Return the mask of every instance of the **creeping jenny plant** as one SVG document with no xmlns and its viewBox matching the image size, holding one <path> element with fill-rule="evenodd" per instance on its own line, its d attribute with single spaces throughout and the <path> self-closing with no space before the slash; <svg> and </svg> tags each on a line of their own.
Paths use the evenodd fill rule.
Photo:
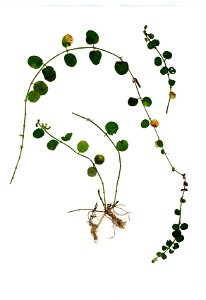
<svg viewBox="0 0 206 300">
<path fill-rule="evenodd" d="M 99 41 L 99 37 L 97 33 L 91 29 L 86 32 L 86 40 L 87 46 L 83 46 L 74 48 L 69 48 L 73 42 L 73 38 L 70 34 L 66 34 L 62 40 L 62 45 L 65 49 L 48 60 L 44 62 L 39 56 L 34 55 L 29 57 L 27 62 L 30 67 L 34 69 L 38 69 L 29 86 L 24 101 L 24 113 L 22 133 L 20 134 L 21 140 L 20 150 L 10 183 L 13 181 L 20 161 L 24 145 L 28 102 L 38 102 L 48 91 L 48 86 L 46 82 L 53 82 L 56 78 L 56 70 L 50 65 L 54 59 L 62 55 L 64 56 L 62 62 L 71 68 L 75 67 L 77 63 L 77 58 L 74 54 L 75 50 L 89 50 L 88 56 L 92 64 L 97 65 L 101 62 L 102 55 L 107 54 L 114 57 L 114 69 L 118 75 L 130 74 L 137 96 L 129 96 L 127 102 L 129 106 L 134 107 L 140 102 L 145 114 L 145 119 L 137 121 L 144 131 L 146 127 L 153 129 L 156 137 L 154 142 L 156 147 L 159 149 L 162 156 L 166 158 L 172 172 L 176 174 L 182 178 L 183 185 L 180 192 L 179 203 L 179 207 L 174 209 L 174 213 L 177 217 L 177 222 L 172 225 L 172 237 L 165 242 L 152 260 L 153 264 L 159 258 L 166 259 L 168 254 L 174 253 L 184 239 L 183 231 L 188 228 L 188 224 L 182 222 L 182 209 L 185 202 L 185 194 L 188 190 L 188 185 L 185 173 L 178 171 L 171 162 L 158 132 L 159 121 L 151 116 L 149 112 L 149 108 L 152 104 L 151 98 L 146 95 L 142 96 L 140 92 L 141 86 L 138 79 L 133 74 L 130 69 L 128 62 L 124 61 L 122 57 L 110 51 L 95 46 Z M 91 125 L 95 126 L 99 134 L 103 134 L 108 142 L 112 144 L 116 152 L 119 163 L 116 182 L 114 189 L 114 196 L 112 202 L 107 202 L 104 180 L 101 175 L 101 166 L 106 160 L 103 153 L 97 153 L 95 157 L 91 158 L 85 154 L 89 147 L 89 143 L 85 140 L 80 140 L 75 147 L 72 143 L 72 132 L 67 132 L 61 137 L 55 137 L 51 131 L 51 127 L 37 119 L 36 128 L 33 132 L 33 137 L 38 139 L 48 135 L 47 147 L 50 151 L 54 151 L 58 147 L 65 146 L 74 153 L 88 161 L 87 175 L 91 177 L 98 176 L 101 188 L 97 188 L 98 201 L 94 203 L 92 208 L 79 208 L 69 211 L 69 213 L 84 210 L 88 212 L 88 222 L 93 240 L 98 241 L 98 231 L 101 224 L 106 217 L 110 220 L 114 229 L 114 235 L 116 227 L 124 229 L 126 225 L 126 218 L 129 218 L 129 213 L 122 206 L 117 199 L 117 193 L 120 180 L 122 165 L 122 160 L 121 153 L 128 149 L 128 142 L 124 139 L 114 142 L 113 137 L 119 129 L 119 125 L 114 121 L 107 120 L 104 129 L 95 122 L 89 118 L 73 112 L 75 116 L 91 123 Z M 166 49 L 162 54 L 159 49 L 160 41 L 155 38 L 154 34 L 147 32 L 147 26 L 145 26 L 143 31 L 148 49 L 153 49 L 158 53 L 154 60 L 154 64 L 160 68 L 160 73 L 167 76 L 169 88 L 169 96 L 167 101 L 166 112 L 167 114 L 170 104 L 170 100 L 175 98 L 177 94 L 172 90 L 175 84 L 175 80 L 171 76 L 176 73 L 175 68 L 167 63 L 172 57 L 172 53 Z M 36 78 L 41 74 L 44 77 L 44 81 Z"/>
</svg>

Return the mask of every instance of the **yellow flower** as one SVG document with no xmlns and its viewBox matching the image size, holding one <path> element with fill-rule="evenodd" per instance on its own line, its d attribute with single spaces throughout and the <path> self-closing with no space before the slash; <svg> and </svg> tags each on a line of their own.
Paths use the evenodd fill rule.
<svg viewBox="0 0 206 300">
<path fill-rule="evenodd" d="M 176 94 L 175 93 L 171 91 L 169 94 L 169 98 L 171 99 L 175 99 L 176 98 Z"/>
<path fill-rule="evenodd" d="M 153 119 L 150 121 L 150 125 L 155 128 L 159 126 L 159 122 L 155 119 Z"/>
</svg>

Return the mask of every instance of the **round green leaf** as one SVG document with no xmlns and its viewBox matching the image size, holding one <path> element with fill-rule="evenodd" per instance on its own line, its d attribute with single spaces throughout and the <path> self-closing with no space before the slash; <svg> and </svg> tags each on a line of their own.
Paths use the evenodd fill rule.
<svg viewBox="0 0 206 300">
<path fill-rule="evenodd" d="M 89 53 L 89 57 L 91 61 L 94 65 L 98 65 L 100 62 L 102 55 L 102 53 L 98 50 L 94 50 L 96 51 L 92 51 Z"/>
<path fill-rule="evenodd" d="M 67 48 L 69 46 L 73 43 L 73 37 L 71 35 L 67 34 L 62 38 L 62 43 L 63 47 Z"/>
<path fill-rule="evenodd" d="M 115 70 L 119 75 L 123 75 L 127 73 L 129 69 L 129 66 L 127 62 L 121 61 L 117 61 L 115 64 Z"/>
<path fill-rule="evenodd" d="M 161 66 L 162 65 L 162 61 L 161 57 L 156 57 L 154 60 L 154 64 L 157 66 Z"/>
<path fill-rule="evenodd" d="M 72 136 L 72 133 L 68 133 L 64 136 L 60 138 L 64 141 L 65 141 L 65 142 L 70 140 Z"/>
<path fill-rule="evenodd" d="M 41 128 L 37 128 L 39 129 L 34 130 L 33 135 L 34 138 L 40 138 L 44 136 L 44 130 Z"/>
<path fill-rule="evenodd" d="M 174 249 L 178 249 L 179 248 L 179 244 L 178 243 L 174 243 L 173 248 Z"/>
<path fill-rule="evenodd" d="M 184 230 L 188 229 L 188 224 L 186 223 L 182 223 L 180 227 L 183 231 Z"/>
<path fill-rule="evenodd" d="M 92 177 L 96 176 L 97 172 L 97 169 L 94 167 L 89 167 L 87 170 L 87 175 L 91 177 Z"/>
<path fill-rule="evenodd" d="M 77 59 L 75 55 L 71 53 L 69 53 L 64 56 L 64 60 L 67 66 L 72 67 L 74 67 L 77 63 Z"/>
<path fill-rule="evenodd" d="M 149 121 L 146 119 L 144 119 L 141 123 L 141 127 L 143 128 L 147 128 L 149 125 Z"/>
<path fill-rule="evenodd" d="M 175 238 L 178 238 L 176 237 L 181 236 L 181 231 L 180 230 L 176 230 L 172 232 L 172 236 Z"/>
<path fill-rule="evenodd" d="M 176 73 L 176 69 L 174 67 L 170 67 L 169 69 L 169 73 L 174 74 Z"/>
<path fill-rule="evenodd" d="M 159 147 L 162 148 L 163 146 L 163 141 L 162 140 L 158 140 L 154 143 Z"/>
<path fill-rule="evenodd" d="M 172 57 L 172 53 L 168 51 L 164 51 L 163 53 L 163 57 L 166 59 L 171 59 Z"/>
<path fill-rule="evenodd" d="M 163 245 L 162 248 L 163 251 L 167 250 L 169 248 L 167 246 Z"/>
<path fill-rule="evenodd" d="M 54 150 L 55 150 L 59 143 L 57 140 L 51 139 L 53 140 L 51 140 L 47 143 L 47 147 L 48 149 L 53 151 Z"/>
<path fill-rule="evenodd" d="M 154 38 L 152 42 L 154 46 L 155 47 L 156 47 L 160 45 L 160 44 L 159 40 L 155 39 Z"/>
<path fill-rule="evenodd" d="M 164 253 L 158 252 L 156 253 L 157 257 L 162 257 L 162 254 Z"/>
<path fill-rule="evenodd" d="M 174 230 L 179 230 L 179 224 L 173 224 L 172 227 Z"/>
<path fill-rule="evenodd" d="M 175 252 L 171 249 L 169 249 L 169 253 L 172 254 Z"/>
<path fill-rule="evenodd" d="M 85 141 L 84 140 L 80 141 L 77 145 L 77 150 L 81 153 L 83 153 L 87 151 L 89 147 L 89 144 Z"/>
<path fill-rule="evenodd" d="M 170 86 L 174 86 L 176 82 L 175 80 L 169 79 L 168 83 Z"/>
<path fill-rule="evenodd" d="M 86 41 L 89 45 L 98 43 L 99 39 L 99 38 L 98 34 L 94 31 L 92 30 L 88 30 L 86 33 Z"/>
<path fill-rule="evenodd" d="M 54 81 L 56 78 L 56 73 L 53 67 L 49 66 L 46 66 L 42 71 L 43 75 L 45 79 L 46 80 L 50 82 Z"/>
<path fill-rule="evenodd" d="M 96 164 L 100 165 L 104 163 L 105 159 L 105 157 L 103 155 L 99 154 L 97 154 L 94 158 L 95 164 Z"/>
<path fill-rule="evenodd" d="M 38 92 L 40 95 L 45 95 L 48 91 L 48 86 L 42 81 L 37 81 L 34 85 L 34 91 Z"/>
<path fill-rule="evenodd" d="M 179 209 L 175 209 L 174 213 L 177 215 L 180 215 L 180 210 Z"/>
<path fill-rule="evenodd" d="M 121 140 L 119 141 L 118 141 L 116 145 L 116 149 L 119 151 L 126 151 L 128 148 L 128 142 L 125 140 Z"/>
<path fill-rule="evenodd" d="M 39 92 L 35 91 L 30 91 L 27 95 L 27 99 L 31 102 L 35 103 L 36 102 L 39 100 L 40 96 Z"/>
<path fill-rule="evenodd" d="M 131 106 L 136 106 L 138 103 L 138 99 L 133 97 L 130 97 L 128 100 L 128 105 Z"/>
<path fill-rule="evenodd" d="M 109 122 L 105 125 L 105 128 L 108 134 L 111 135 L 116 134 L 117 130 L 118 132 L 119 127 L 117 123 L 111 121 Z"/>
<path fill-rule="evenodd" d="M 161 154 L 165 154 L 165 150 L 163 149 L 161 149 Z"/>
<path fill-rule="evenodd" d="M 167 259 L 167 255 L 164 253 L 163 252 L 161 257 L 163 260 Z"/>
<path fill-rule="evenodd" d="M 164 75 L 168 73 L 168 68 L 165 66 L 161 68 L 160 71 L 161 74 Z"/>
<path fill-rule="evenodd" d="M 152 104 L 152 100 L 148 97 L 144 97 L 142 100 L 143 105 L 147 107 L 150 107 Z"/>
<path fill-rule="evenodd" d="M 149 35 L 148 33 L 148 37 L 151 39 L 155 38 L 154 37 L 154 34 L 150 33 Z"/>
<path fill-rule="evenodd" d="M 148 49 L 153 49 L 155 47 L 153 43 L 153 41 L 150 41 L 147 45 Z"/>
<path fill-rule="evenodd" d="M 180 235 L 176 237 L 176 240 L 178 243 L 183 241 L 184 240 L 184 236 L 182 235 Z"/>
<path fill-rule="evenodd" d="M 180 200 L 181 203 L 186 203 L 186 200 L 182 198 Z"/>
<path fill-rule="evenodd" d="M 43 60 L 38 56 L 30 56 L 27 61 L 27 62 L 29 65 L 31 67 L 35 69 L 37 69 L 41 67 L 43 63 Z"/>
</svg>

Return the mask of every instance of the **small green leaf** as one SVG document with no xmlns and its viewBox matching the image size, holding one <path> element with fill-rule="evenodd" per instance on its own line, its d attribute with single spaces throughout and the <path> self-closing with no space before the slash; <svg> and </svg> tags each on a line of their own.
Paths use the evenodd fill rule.
<svg viewBox="0 0 206 300">
<path fill-rule="evenodd" d="M 166 59 L 171 59 L 172 57 L 172 53 L 168 51 L 164 51 L 163 53 L 163 57 Z"/>
<path fill-rule="evenodd" d="M 164 75 L 168 73 L 168 68 L 165 66 L 161 68 L 160 71 L 161 74 Z"/>
<path fill-rule="evenodd" d="M 171 247 L 173 243 L 172 242 L 171 240 L 167 240 L 166 243 L 167 246 L 170 247 Z"/>
<path fill-rule="evenodd" d="M 184 236 L 182 235 L 180 235 L 176 237 L 176 240 L 178 243 L 183 241 L 184 240 Z"/>
<path fill-rule="evenodd" d="M 175 252 L 171 249 L 169 249 L 169 253 L 172 254 Z"/>
<path fill-rule="evenodd" d="M 176 69 L 173 67 L 171 67 L 168 69 L 169 73 L 174 74 L 176 73 Z"/>
<path fill-rule="evenodd" d="M 183 231 L 184 230 L 188 229 L 188 224 L 186 223 L 182 223 L 180 227 Z"/>
<path fill-rule="evenodd" d="M 178 249 L 179 248 L 179 244 L 178 243 L 174 243 L 173 248 L 174 249 Z"/>
<path fill-rule="evenodd" d="M 123 61 L 117 61 L 115 64 L 115 71 L 120 75 L 125 75 L 128 71 L 129 70 L 129 66 L 127 62 Z"/>
<path fill-rule="evenodd" d="M 161 154 L 165 154 L 165 150 L 163 149 L 161 149 Z"/>
<path fill-rule="evenodd" d="M 161 257 L 163 260 L 167 259 L 167 255 L 164 253 L 163 252 Z"/>
<path fill-rule="evenodd" d="M 43 62 L 43 60 L 38 56 L 30 56 L 27 61 L 28 65 L 33 68 L 36 69 L 40 68 L 42 66 Z"/>
<path fill-rule="evenodd" d="M 111 135 L 116 134 L 116 132 L 117 132 L 119 128 L 118 124 L 112 121 L 108 122 L 105 126 L 105 128 L 108 134 Z"/>
<path fill-rule="evenodd" d="M 131 106 L 136 106 L 138 103 L 138 99 L 133 97 L 130 97 L 128 100 L 128 105 Z"/>
<path fill-rule="evenodd" d="M 51 140 L 47 143 L 47 147 L 48 149 L 53 151 L 54 150 L 55 150 L 59 143 L 57 140 L 53 139 Z"/>
<path fill-rule="evenodd" d="M 89 144 L 85 141 L 84 140 L 80 141 L 77 145 L 77 150 L 81 153 L 83 153 L 87 151 L 89 147 Z"/>
<path fill-rule="evenodd" d="M 56 78 L 56 73 L 53 67 L 49 66 L 46 66 L 42 71 L 43 75 L 45 79 L 46 80 L 50 82 L 54 81 Z"/>
<path fill-rule="evenodd" d="M 186 200 L 182 198 L 180 200 L 181 203 L 186 203 Z"/>
<path fill-rule="evenodd" d="M 151 39 L 155 38 L 154 37 L 154 34 L 150 33 L 149 35 L 148 33 L 148 37 Z"/>
<path fill-rule="evenodd" d="M 176 230 L 172 232 L 172 236 L 175 238 L 178 238 L 176 237 L 181 236 L 181 231 L 180 230 Z"/>
<path fill-rule="evenodd" d="M 156 57 L 154 60 L 154 64 L 157 66 L 161 66 L 162 64 L 162 58 L 160 57 Z"/>
<path fill-rule="evenodd" d="M 162 248 L 163 251 L 167 250 L 169 248 L 167 246 L 163 245 Z"/>
<path fill-rule="evenodd" d="M 34 129 L 33 136 L 33 137 L 38 139 L 39 138 L 43 137 L 44 135 L 44 130 L 40 128 L 39 128 L 35 130 Z"/>
<path fill-rule="evenodd" d="M 160 45 L 160 44 L 159 40 L 155 39 L 154 38 L 152 42 L 154 46 L 155 47 L 156 47 Z"/>
<path fill-rule="evenodd" d="M 162 254 L 164 253 L 158 252 L 156 253 L 157 257 L 162 257 Z"/>
<path fill-rule="evenodd" d="M 27 95 L 27 99 L 31 102 L 35 103 L 36 102 L 39 100 L 40 96 L 39 92 L 35 91 L 30 91 Z"/>
<path fill-rule="evenodd" d="M 96 164 L 100 165 L 104 163 L 105 159 L 105 157 L 103 155 L 99 154 L 97 154 L 94 158 L 95 164 Z"/>
<path fill-rule="evenodd" d="M 99 39 L 99 38 L 98 34 L 94 31 L 92 30 L 88 30 L 86 33 L 86 41 L 89 45 L 98 43 Z"/>
<path fill-rule="evenodd" d="M 72 133 L 67 133 L 66 135 L 61 137 L 62 140 L 65 141 L 65 142 L 70 140 L 72 136 Z"/>
<path fill-rule="evenodd" d="M 34 91 L 36 91 L 41 95 L 45 95 L 48 91 L 48 86 L 42 81 L 37 81 L 34 85 Z"/>
<path fill-rule="evenodd" d="M 169 79 L 168 83 L 170 86 L 174 86 L 176 82 L 175 80 Z"/>
<path fill-rule="evenodd" d="M 150 107 L 152 104 L 152 100 L 148 97 L 144 97 L 142 100 L 143 105 L 146 107 Z"/>
<path fill-rule="evenodd" d="M 147 45 L 148 49 L 153 49 L 155 47 L 153 43 L 153 41 L 150 41 Z"/>
<path fill-rule="evenodd" d="M 180 215 L 180 210 L 179 209 L 175 209 L 174 213 L 177 215 Z"/>
<path fill-rule="evenodd" d="M 141 127 L 143 128 L 147 128 L 149 125 L 149 121 L 146 119 L 144 119 L 141 123 Z"/>
<path fill-rule="evenodd" d="M 87 170 L 87 175 L 91 177 L 92 177 L 96 176 L 97 172 L 97 169 L 94 167 L 89 167 Z"/>
<path fill-rule="evenodd" d="M 96 51 L 92 51 L 89 53 L 89 57 L 91 61 L 94 65 L 98 65 L 100 62 L 102 55 L 101 51 L 97 50 Z"/>
<path fill-rule="evenodd" d="M 128 148 L 128 142 L 125 140 L 120 140 L 122 141 L 118 141 L 116 145 L 116 149 L 119 151 L 126 151 Z"/>
<path fill-rule="evenodd" d="M 174 230 L 179 230 L 179 224 L 173 224 L 172 227 Z"/>
<path fill-rule="evenodd" d="M 158 140 L 154 143 L 159 147 L 162 148 L 163 146 L 163 141 L 162 140 Z"/>
<path fill-rule="evenodd" d="M 75 55 L 71 53 L 69 53 L 64 56 L 64 60 L 67 66 L 72 67 L 74 67 L 77 63 L 77 59 Z"/>
</svg>

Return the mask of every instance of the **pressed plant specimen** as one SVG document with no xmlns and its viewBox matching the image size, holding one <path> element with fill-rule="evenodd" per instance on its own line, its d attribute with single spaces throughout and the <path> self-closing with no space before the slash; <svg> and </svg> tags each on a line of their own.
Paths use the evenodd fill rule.
<svg viewBox="0 0 206 300">
<path fill-rule="evenodd" d="M 70 34 L 66 34 L 62 40 L 62 45 L 65 49 L 46 61 L 37 55 L 33 55 L 28 58 L 28 65 L 34 69 L 38 69 L 27 90 L 24 102 L 24 116 L 22 129 L 20 150 L 17 161 L 11 180 L 11 183 L 15 176 L 21 157 L 24 145 L 27 114 L 27 102 L 35 103 L 44 95 L 48 92 L 48 86 L 46 82 L 53 82 L 56 78 L 56 70 L 50 65 L 58 56 L 64 55 L 62 62 L 71 68 L 75 67 L 77 63 L 77 58 L 74 52 L 78 50 L 89 51 L 88 56 L 93 65 L 98 65 L 101 61 L 102 55 L 110 55 L 115 58 L 114 65 L 114 69 L 119 76 L 129 73 L 131 77 L 131 81 L 135 88 L 136 96 L 128 96 L 127 103 L 130 107 L 135 107 L 139 102 L 145 113 L 145 118 L 139 121 L 140 126 L 144 131 L 147 127 L 153 129 L 155 136 L 155 145 L 159 149 L 162 156 L 166 158 L 172 172 L 181 177 L 183 182 L 179 199 L 179 206 L 173 211 L 178 219 L 176 223 L 172 225 L 172 239 L 168 239 L 162 246 L 161 252 L 160 250 L 152 260 L 153 264 L 161 257 L 164 261 L 167 257 L 167 253 L 172 254 L 179 246 L 184 239 L 183 231 L 188 228 L 188 224 L 182 222 L 182 209 L 185 202 L 185 194 L 188 190 L 188 183 L 186 177 L 186 173 L 178 171 L 171 162 L 157 129 L 159 126 L 159 121 L 150 115 L 150 107 L 153 103 L 152 99 L 147 95 L 142 96 L 140 92 L 141 87 L 139 78 L 133 75 L 128 62 L 123 60 L 122 56 L 116 54 L 108 50 L 96 46 L 99 41 L 99 35 L 93 30 L 86 31 L 86 46 L 71 48 L 73 42 L 73 38 Z M 114 230 L 114 235 L 117 227 L 123 229 L 126 225 L 126 220 L 129 216 L 129 212 L 123 208 L 123 204 L 120 204 L 117 198 L 117 192 L 121 174 L 122 164 L 121 152 L 127 151 L 128 146 L 128 142 L 124 139 L 114 142 L 112 136 L 117 133 L 119 126 L 115 121 L 108 121 L 105 126 L 104 129 L 91 119 L 73 112 L 75 116 L 89 122 L 96 128 L 99 133 L 104 135 L 108 142 L 112 144 L 117 154 L 119 165 L 113 200 L 108 202 L 106 196 L 104 181 L 101 175 L 100 169 L 105 160 L 105 156 L 101 153 L 97 153 L 93 159 L 85 154 L 89 147 L 87 140 L 80 140 L 76 147 L 72 146 L 70 142 L 73 133 L 68 132 L 60 138 L 55 137 L 47 124 L 37 121 L 36 128 L 33 133 L 34 138 L 38 139 L 47 134 L 51 139 L 47 143 L 47 148 L 53 152 L 59 145 L 63 145 L 79 156 L 87 160 L 89 163 L 87 171 L 87 175 L 91 177 L 98 176 L 101 188 L 97 189 L 98 199 L 91 208 L 79 208 L 69 211 L 69 213 L 82 210 L 88 211 L 88 222 L 93 239 L 98 241 L 98 231 L 101 224 L 105 218 L 109 219 L 112 223 Z M 154 60 L 154 65 L 160 69 L 160 74 L 167 77 L 169 88 L 168 98 L 166 108 L 166 113 L 168 113 L 171 100 L 176 98 L 176 94 L 173 89 L 176 82 L 172 77 L 176 72 L 176 69 L 168 64 L 172 57 L 172 53 L 167 50 L 160 52 L 159 48 L 160 42 L 153 34 L 147 32 L 147 26 L 145 26 L 143 31 L 148 50 L 153 49 L 158 53 Z M 40 75 L 44 76 L 44 81 L 36 78 Z"/>
</svg>

